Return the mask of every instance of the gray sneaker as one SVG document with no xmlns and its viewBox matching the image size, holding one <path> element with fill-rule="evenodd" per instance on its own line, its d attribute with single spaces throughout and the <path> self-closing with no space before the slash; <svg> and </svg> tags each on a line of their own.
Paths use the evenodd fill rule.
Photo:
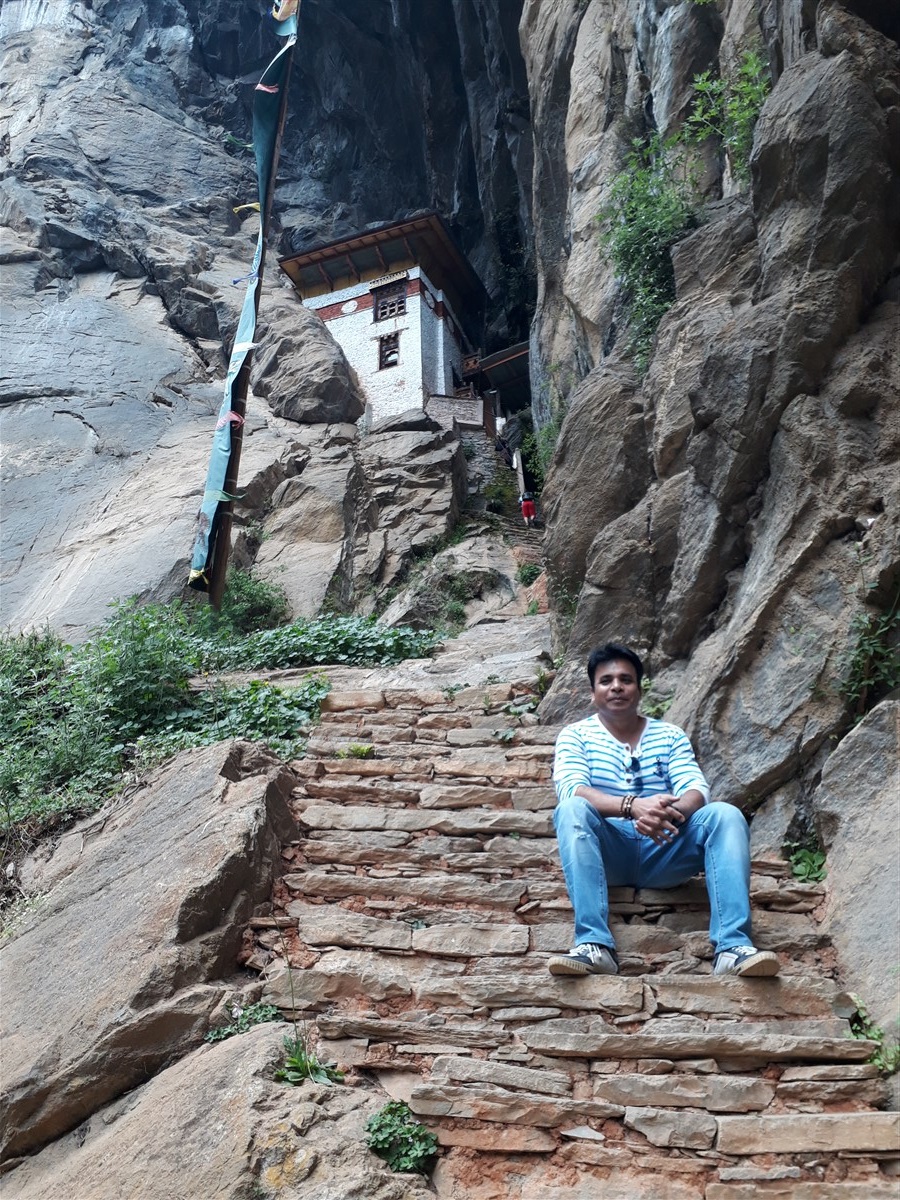
<svg viewBox="0 0 900 1200">
<path fill-rule="evenodd" d="M 569 954 L 551 956 L 548 962 L 548 967 L 551 974 L 559 976 L 580 976 L 588 974 L 615 975 L 619 972 L 618 960 L 614 950 L 600 944 L 583 944 L 576 946 Z"/>
<path fill-rule="evenodd" d="M 776 953 L 769 951 L 761 951 L 750 945 L 742 945 L 719 952 L 714 958 L 713 975 L 734 975 L 742 977 L 771 977 L 777 975 L 779 970 L 779 963 Z"/>
</svg>

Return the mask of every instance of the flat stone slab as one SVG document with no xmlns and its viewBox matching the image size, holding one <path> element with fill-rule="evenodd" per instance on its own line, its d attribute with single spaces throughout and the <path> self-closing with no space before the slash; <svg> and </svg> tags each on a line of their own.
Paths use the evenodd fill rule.
<svg viewBox="0 0 900 1200">
<path fill-rule="evenodd" d="M 681 1147 L 700 1150 L 706 1150 L 712 1147 L 717 1131 L 716 1119 L 705 1112 L 673 1111 L 665 1109 L 642 1108 L 628 1106 L 625 1111 L 624 1122 L 627 1127 L 635 1129 L 642 1134 L 654 1145 L 664 1147 Z"/>
<path fill-rule="evenodd" d="M 900 1113 L 853 1113 L 794 1114 L 754 1117 L 723 1117 L 719 1119 L 719 1132 L 715 1148 L 721 1153 L 739 1155 L 771 1153 L 833 1152 L 842 1150 L 862 1152 L 897 1151 L 900 1146 Z"/>
<path fill-rule="evenodd" d="M 421 789 L 419 800 L 421 807 L 431 809 L 453 809 L 474 807 L 507 806 L 512 805 L 512 794 L 511 790 L 472 784 L 455 786 L 447 785 L 427 785 Z"/>
<path fill-rule="evenodd" d="M 307 829 L 324 830 L 338 829 L 422 831 L 429 830 L 452 835 L 511 832 L 527 835 L 545 837 L 552 828 L 550 814 L 525 812 L 509 809 L 422 810 L 411 808 L 385 808 L 374 805 L 370 806 L 317 804 L 305 808 L 301 816 L 302 823 Z"/>
<path fill-rule="evenodd" d="M 434 875 L 412 878 L 401 876 L 382 878 L 314 871 L 286 874 L 283 881 L 291 891 L 304 895 L 331 898 L 381 896 L 408 897 L 421 901 L 477 904 L 491 908 L 514 909 L 520 902 L 525 886 L 525 881 L 501 881 L 491 883 L 476 877 Z"/>
<path fill-rule="evenodd" d="M 758 1016 L 773 1016 L 850 1017 L 857 1006 L 850 996 L 828 980 L 785 977 L 770 979 L 749 979 L 725 978 L 708 975 L 682 975 L 665 977 L 647 976 L 646 981 L 652 989 L 660 1011 Z"/>
<path fill-rule="evenodd" d="M 409 925 L 355 913 L 335 905 L 312 905 L 297 901 L 289 904 L 286 909 L 287 915 L 297 919 L 298 929 L 301 938 L 309 945 L 334 945 L 348 947 L 366 946 L 384 949 L 409 950 L 412 945 L 412 930 Z"/>
<path fill-rule="evenodd" d="M 348 802 L 395 805 L 416 805 L 419 801 L 421 787 L 417 785 L 375 780 L 356 780 L 339 777 L 326 777 L 315 779 L 307 779 L 304 784 L 304 790 L 307 796 L 339 803 Z"/>
<path fill-rule="evenodd" d="M 331 691 L 325 696 L 320 706 L 322 712 L 341 712 L 362 710 L 366 709 L 377 710 L 385 708 L 385 697 L 381 690 L 369 689 L 359 689 L 357 690 Z"/>
<path fill-rule="evenodd" d="M 648 956 L 675 952 L 682 948 L 681 936 L 661 926 L 648 924 L 618 924 L 613 929 L 619 954 Z M 573 922 L 548 922 L 531 926 L 531 942 L 533 950 L 548 953 L 565 953 L 571 948 L 573 940 Z"/>
<path fill-rule="evenodd" d="M 427 1084 L 413 1089 L 409 1101 L 410 1109 L 418 1115 L 500 1122 L 504 1124 L 550 1127 L 581 1119 L 602 1120 L 624 1116 L 624 1107 L 594 1101 L 554 1100 L 543 1095 L 509 1091 L 484 1085 L 458 1086 Z"/>
<path fill-rule="evenodd" d="M 452 1128 L 438 1126 L 435 1131 L 440 1145 L 451 1147 L 462 1147 L 494 1153 L 516 1154 L 521 1153 L 551 1153 L 557 1148 L 554 1136 L 542 1129 L 526 1126 L 501 1128 L 493 1127 L 487 1129 L 466 1127 Z"/>
<path fill-rule="evenodd" d="M 514 1066 L 487 1060 L 441 1056 L 434 1060 L 431 1071 L 432 1082 L 476 1082 L 494 1084 L 501 1087 L 550 1095 L 565 1096 L 571 1093 L 573 1084 L 571 1076 L 566 1072 Z"/>
<path fill-rule="evenodd" d="M 485 955 L 522 955 L 529 950 L 529 931 L 525 925 L 505 925 L 489 923 L 478 924 L 438 925 L 412 931 L 412 947 L 416 952 L 451 957 L 475 957 Z"/>
<path fill-rule="evenodd" d="M 785 1028 L 785 1022 L 764 1023 L 698 1021 L 679 1026 L 675 1020 L 649 1020 L 633 1033 L 625 1033 L 597 1019 L 575 1018 L 549 1021 L 520 1030 L 520 1037 L 529 1048 L 538 1052 L 566 1057 L 601 1058 L 654 1058 L 689 1059 L 706 1057 L 780 1061 L 801 1060 L 858 1061 L 870 1058 L 876 1043 L 834 1036 L 834 1025 L 826 1021 L 824 1031 L 818 1032 L 820 1023 L 813 1020 L 806 1022 L 806 1033 L 799 1033 Z"/>
<path fill-rule="evenodd" d="M 594 1076 L 593 1094 L 595 1098 L 634 1107 L 703 1109 L 710 1112 L 740 1113 L 764 1110 L 775 1096 L 775 1085 L 768 1080 L 752 1076 L 668 1074 L 628 1074 Z"/>
<path fill-rule="evenodd" d="M 577 1008 L 607 1012 L 613 1015 L 626 1015 L 639 1012 L 643 1008 L 644 990 L 640 979 L 617 976 L 613 977 L 587 976 L 577 982 L 555 978 L 546 973 L 536 978 L 517 976 L 513 971 L 502 975 L 470 975 L 445 981 L 434 979 L 428 980 L 416 993 L 421 1000 L 436 1004 L 466 1003 L 474 1008 L 485 1007 L 496 1008 L 520 1005 L 562 1008 Z"/>
<path fill-rule="evenodd" d="M 896 1200 L 898 1192 L 896 1180 L 874 1177 L 864 1181 L 831 1183 L 815 1181 L 800 1181 L 790 1180 L 774 1182 L 710 1183 L 705 1191 L 705 1200 Z"/>
<path fill-rule="evenodd" d="M 496 1025 L 479 1022 L 443 1022 L 436 1020 L 422 1022 L 360 1017 L 342 1014 L 320 1015 L 317 1019 L 317 1027 L 326 1038 L 362 1037 L 381 1042 L 406 1043 L 425 1053 L 424 1046 L 438 1042 L 444 1047 L 459 1045 L 472 1047 L 495 1048 L 509 1039 L 509 1034 Z"/>
</svg>

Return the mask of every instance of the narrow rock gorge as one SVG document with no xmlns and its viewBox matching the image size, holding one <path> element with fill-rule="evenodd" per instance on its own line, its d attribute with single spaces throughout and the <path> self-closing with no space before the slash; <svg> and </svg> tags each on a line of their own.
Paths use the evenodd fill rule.
<svg viewBox="0 0 900 1200">
<path fill-rule="evenodd" d="M 24 864 L 23 881 L 44 898 L 4 951 L 6 1186 L 10 1196 L 191 1196 L 480 1200 L 758 1200 L 865 1200 L 897 1194 L 897 1098 L 849 1034 L 857 996 L 891 1040 L 900 1033 L 897 798 L 900 565 L 900 24 L 894 0 L 305 0 L 300 23 L 244 440 L 234 561 L 285 588 L 294 617 L 350 611 L 422 624 L 454 577 L 467 576 L 463 632 L 432 659 L 370 674 L 331 668 L 331 707 L 305 758 L 286 765 L 245 742 L 190 751 Z M 49 626 L 80 643 L 117 597 L 167 600 L 182 594 L 218 404 L 257 228 L 250 135 L 251 92 L 275 42 L 262 0 L 6 0 L 0 12 L 0 261 L 2 265 L 3 623 L 14 631 Z M 569 911 L 550 834 L 547 768 L 555 728 L 587 711 L 583 659 L 608 638 L 634 645 L 649 666 L 648 705 L 688 731 L 718 799 L 737 803 L 752 820 L 757 924 L 783 959 L 779 994 L 739 983 L 712 991 L 702 896 L 623 893 L 613 905 L 631 961 L 613 993 L 573 996 L 545 978 L 545 956 L 566 946 Z M 322 319 L 301 305 L 275 259 L 431 209 L 440 212 L 487 289 L 483 354 L 528 339 L 533 420 L 551 450 L 541 499 L 543 583 L 523 594 L 516 569 L 537 558 L 468 511 L 478 467 L 460 436 L 415 410 L 365 428 L 360 383 Z M 731 79 L 750 51 L 765 60 L 768 90 L 743 178 L 717 143 L 688 149 L 692 217 L 670 250 L 674 297 L 639 363 L 631 341 L 629 299 L 600 235 L 633 140 L 677 137 L 691 114 L 697 75 Z M 291 1092 L 272 1082 L 283 1026 L 266 1026 L 216 1047 L 201 1042 L 235 998 L 271 1002 L 305 1024 L 357 1087 Z M 364 1120 L 391 1095 L 437 1127 L 443 1151 L 433 1182 L 391 1173 L 364 1149 Z M 821 847 L 829 873 L 822 884 L 796 884 L 782 858 L 786 842 Z M 159 1190 L 129 1149 L 146 1132 Z M 372 744 L 372 762 L 347 758 L 356 743 Z M 413 588 L 410 568 L 441 546 Z M 465 537 L 446 544 L 468 510 Z"/>
</svg>

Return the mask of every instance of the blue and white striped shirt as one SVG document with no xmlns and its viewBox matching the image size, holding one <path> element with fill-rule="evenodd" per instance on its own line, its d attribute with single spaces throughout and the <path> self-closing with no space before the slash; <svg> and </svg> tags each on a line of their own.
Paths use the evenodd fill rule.
<svg viewBox="0 0 900 1200">
<path fill-rule="evenodd" d="M 646 717 L 646 725 L 639 744 L 635 751 L 612 736 L 596 714 L 563 728 L 556 741 L 553 777 L 558 800 L 571 798 L 579 785 L 596 788 L 616 798 L 632 793 L 638 796 L 650 796 L 661 793 L 679 796 L 692 789 L 699 791 L 708 803 L 710 796 L 709 786 L 697 762 L 687 736 L 678 726 Z"/>
</svg>

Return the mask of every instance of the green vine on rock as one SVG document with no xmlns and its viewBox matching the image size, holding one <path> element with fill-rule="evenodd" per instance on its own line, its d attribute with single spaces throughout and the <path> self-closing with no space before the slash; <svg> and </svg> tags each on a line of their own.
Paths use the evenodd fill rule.
<svg viewBox="0 0 900 1200">
<path fill-rule="evenodd" d="M 648 365 L 653 338 L 661 318 L 675 300 L 675 279 L 670 250 L 696 223 L 689 185 L 684 178 L 684 161 L 673 140 L 665 144 L 657 133 L 646 139 L 634 139 L 622 170 L 613 180 L 608 201 L 598 216 L 602 228 L 601 243 L 623 287 L 629 327 L 629 349 L 639 370 L 644 373 Z"/>
<path fill-rule="evenodd" d="M 899 594 L 888 613 L 858 611 L 850 621 L 850 649 L 843 678 L 840 685 L 841 695 L 853 713 L 860 717 L 872 707 L 882 695 L 900 685 L 900 654 L 897 643 L 900 632 L 900 612 L 898 608 Z"/>
<path fill-rule="evenodd" d="M 771 89 L 771 79 L 767 61 L 757 50 L 744 52 L 734 75 L 716 78 L 710 70 L 702 73 L 693 78 L 693 105 L 680 134 L 680 140 L 687 144 L 700 144 L 712 136 L 721 139 L 733 177 L 743 183 L 748 183 L 750 174 L 749 165 L 755 127 L 763 104 Z"/>
</svg>

